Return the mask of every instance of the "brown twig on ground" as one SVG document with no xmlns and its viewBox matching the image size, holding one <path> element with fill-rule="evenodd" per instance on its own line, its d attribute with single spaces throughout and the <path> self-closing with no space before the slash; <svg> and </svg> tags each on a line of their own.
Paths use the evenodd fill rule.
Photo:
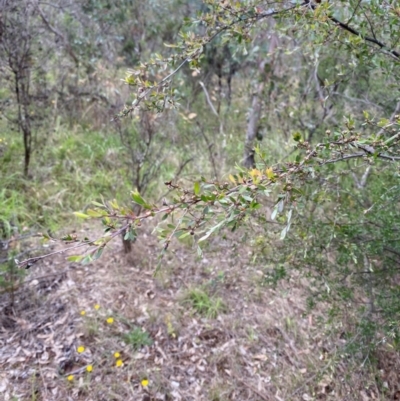
<svg viewBox="0 0 400 401">
<path fill-rule="evenodd" d="M 235 374 L 232 371 L 232 374 L 235 378 L 237 380 L 254 393 L 258 395 L 261 399 L 266 401 L 270 401 L 270 397 L 269 399 L 265 394 L 262 393 L 257 389 L 256 388 L 240 378 Z"/>
</svg>

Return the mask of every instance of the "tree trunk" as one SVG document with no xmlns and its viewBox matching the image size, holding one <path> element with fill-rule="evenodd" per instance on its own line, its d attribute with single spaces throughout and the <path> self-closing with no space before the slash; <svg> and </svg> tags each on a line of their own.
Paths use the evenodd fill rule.
<svg viewBox="0 0 400 401">
<path fill-rule="evenodd" d="M 271 34 L 269 46 L 268 58 L 259 60 L 258 62 L 259 80 L 253 94 L 250 112 L 247 126 L 244 153 L 244 166 L 249 169 L 255 167 L 255 154 L 254 145 L 259 127 L 259 122 L 261 117 L 261 113 L 263 101 L 263 95 L 266 82 L 270 79 L 273 74 L 274 52 L 278 44 L 278 39 L 275 34 Z M 268 63 L 270 64 L 270 68 L 266 68 Z"/>
<path fill-rule="evenodd" d="M 22 67 L 17 65 L 18 69 L 14 71 L 15 83 L 15 89 L 18 108 L 18 126 L 23 135 L 24 151 L 24 175 L 27 177 L 29 173 L 29 169 L 32 149 L 32 134 L 29 111 L 30 96 L 29 91 L 29 81 L 30 83 L 29 66 L 22 65 Z M 19 71 L 22 70 L 22 73 Z"/>
<path fill-rule="evenodd" d="M 246 135 L 244 157 L 244 166 L 249 169 L 255 167 L 255 159 L 254 144 L 259 126 L 259 121 L 261 116 L 262 94 L 264 90 L 265 85 L 265 81 L 263 79 L 258 85 L 256 91 L 253 95 L 248 125 Z M 264 62 L 261 64 L 265 64 Z"/>
</svg>

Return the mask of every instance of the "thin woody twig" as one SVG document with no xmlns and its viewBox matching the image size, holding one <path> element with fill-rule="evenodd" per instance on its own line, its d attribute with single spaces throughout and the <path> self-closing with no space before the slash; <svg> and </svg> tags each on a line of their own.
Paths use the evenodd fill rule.
<svg viewBox="0 0 400 401">
<path fill-rule="evenodd" d="M 400 53 L 394 50 L 389 48 L 386 44 L 376 39 L 362 34 L 358 31 L 347 24 L 342 22 L 336 18 L 330 15 L 327 17 L 338 26 L 342 29 L 354 35 L 358 36 L 367 42 L 373 43 L 374 44 L 378 46 L 383 50 L 387 51 L 388 53 L 394 57 L 399 60 L 400 58 Z M 312 4 L 312 8 L 314 9 L 318 6 Z"/>
<path fill-rule="evenodd" d="M 235 374 L 232 371 L 232 374 L 235 378 L 237 380 L 249 389 L 264 401 L 270 401 L 270 397 L 269 399 L 265 394 L 262 393 L 257 389 L 256 388 L 240 378 Z"/>
<path fill-rule="evenodd" d="M 209 105 L 214 115 L 216 115 L 217 118 L 219 118 L 219 115 L 216 110 L 211 100 L 207 90 L 203 82 L 201 80 L 199 83 L 203 90 L 205 94 L 207 102 Z"/>
</svg>

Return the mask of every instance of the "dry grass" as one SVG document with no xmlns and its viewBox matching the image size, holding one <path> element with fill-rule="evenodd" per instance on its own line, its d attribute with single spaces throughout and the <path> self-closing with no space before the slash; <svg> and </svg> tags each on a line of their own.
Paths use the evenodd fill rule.
<svg viewBox="0 0 400 401">
<path fill-rule="evenodd" d="M 97 263 L 86 266 L 67 263 L 62 257 L 44 261 L 41 266 L 34 267 L 24 286 L 19 289 L 14 310 L 7 309 L 8 295 L 4 293 L 0 299 L 0 393 L 3 400 L 143 400 L 205 400 L 220 401 L 231 400 L 248 401 L 271 400 L 372 400 L 395 399 L 399 374 L 399 362 L 393 352 L 382 351 L 376 370 L 340 356 L 343 340 L 327 334 L 322 326 L 316 323 L 321 310 L 308 313 L 305 304 L 305 283 L 295 278 L 274 289 L 262 287 L 262 271 L 248 264 L 248 249 L 234 250 L 235 237 L 231 240 L 214 238 L 201 261 L 191 250 L 177 244 L 166 257 L 158 274 L 153 277 L 159 249 L 156 240 L 148 235 L 142 235 L 127 258 L 117 242 Z M 221 298 L 225 306 L 212 319 L 184 301 L 192 289 L 202 289 L 213 299 Z M 115 366 L 118 359 L 122 360 L 123 366 Z M 84 352 L 78 353 L 78 346 L 84 346 Z M 87 372 L 88 365 L 93 366 L 92 372 Z"/>
</svg>

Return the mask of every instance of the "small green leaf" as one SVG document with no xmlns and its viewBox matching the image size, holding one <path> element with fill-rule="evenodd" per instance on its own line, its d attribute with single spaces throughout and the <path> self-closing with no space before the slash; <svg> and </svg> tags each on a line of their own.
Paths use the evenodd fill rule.
<svg viewBox="0 0 400 401">
<path fill-rule="evenodd" d="M 220 228 L 224 225 L 225 221 L 221 221 L 221 222 L 217 224 L 217 225 L 213 227 L 202 237 L 197 241 L 200 242 L 204 241 L 214 232 Z"/>
<path fill-rule="evenodd" d="M 251 197 L 247 195 L 242 195 L 242 197 L 244 200 L 249 202 L 253 202 L 254 199 Z"/>
<path fill-rule="evenodd" d="M 90 264 L 88 263 L 92 262 L 92 258 L 91 255 L 89 255 L 85 256 L 82 260 L 82 264 Z"/>
<path fill-rule="evenodd" d="M 84 257 L 85 256 L 79 255 L 75 255 L 67 257 L 67 260 L 71 262 L 81 262 Z"/>
<path fill-rule="evenodd" d="M 291 220 L 292 214 L 293 209 L 290 209 L 287 215 L 287 220 L 288 224 L 289 224 Z"/>
<path fill-rule="evenodd" d="M 194 192 L 197 197 L 200 193 L 200 184 L 197 180 L 194 184 Z"/>
<path fill-rule="evenodd" d="M 91 217 L 86 214 L 79 212 L 74 212 L 74 215 L 80 218 L 85 219 L 91 219 L 89 218 Z"/>
<path fill-rule="evenodd" d="M 280 238 L 282 240 L 285 238 L 288 231 L 288 226 L 287 226 L 281 231 Z"/>
<path fill-rule="evenodd" d="M 190 235 L 190 231 L 187 231 L 183 233 L 183 234 L 178 237 L 178 239 L 182 239 Z"/>
<path fill-rule="evenodd" d="M 382 118 L 378 123 L 377 125 L 380 127 L 384 127 L 388 125 L 391 122 L 388 119 L 384 118 Z"/>
<path fill-rule="evenodd" d="M 144 199 L 141 196 L 137 190 L 131 192 L 132 198 L 134 202 L 142 206 L 144 206 L 146 203 Z"/>
<path fill-rule="evenodd" d="M 302 135 L 298 132 L 294 132 L 292 136 L 294 141 L 298 142 L 302 139 Z"/>
<path fill-rule="evenodd" d="M 230 207 L 232 206 L 232 202 L 234 204 L 236 202 L 233 202 L 230 199 L 227 199 L 225 198 L 218 201 L 221 205 L 222 205 L 226 207 Z"/>
<path fill-rule="evenodd" d="M 102 217 L 107 215 L 108 214 L 107 211 L 103 210 L 96 209 L 89 209 L 88 208 L 87 213 L 88 216 L 96 218 L 97 217 Z"/>
<path fill-rule="evenodd" d="M 116 199 L 112 200 L 114 201 L 109 201 L 110 206 L 115 210 L 119 210 L 120 208 Z"/>
<path fill-rule="evenodd" d="M 99 259 L 101 256 L 104 249 L 104 247 L 100 247 L 100 248 L 96 250 L 92 256 L 92 259 L 93 261 Z"/>
<path fill-rule="evenodd" d="M 137 236 L 137 234 L 135 230 L 133 229 L 131 229 L 125 234 L 124 239 L 126 241 L 132 241 L 132 242 L 136 240 Z"/>
<path fill-rule="evenodd" d="M 291 225 L 291 223 L 288 223 L 285 228 L 281 231 L 280 239 L 283 240 L 284 240 L 286 236 L 290 229 Z"/>
</svg>

